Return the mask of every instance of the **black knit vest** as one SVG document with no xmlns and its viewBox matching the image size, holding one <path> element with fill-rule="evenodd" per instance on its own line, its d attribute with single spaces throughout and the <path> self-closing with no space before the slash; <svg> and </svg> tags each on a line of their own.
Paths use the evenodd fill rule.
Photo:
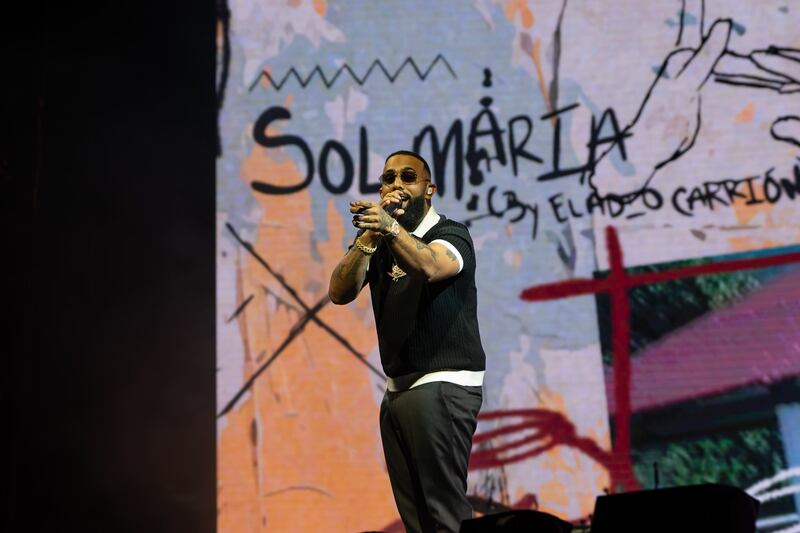
<svg viewBox="0 0 800 533">
<path fill-rule="evenodd" d="M 387 376 L 394 378 L 413 373 L 441 370 L 468 370 L 477 371 L 485 369 L 485 354 L 481 344 L 477 316 L 477 294 L 475 280 L 476 262 L 473 242 L 465 225 L 441 217 L 440 221 L 428 231 L 421 240 L 426 243 L 442 238 L 454 245 L 465 262 L 460 273 L 443 281 L 431 283 L 406 275 L 394 282 L 388 274 L 392 269 L 393 259 L 388 245 L 382 241 L 371 259 L 368 275 L 382 364 Z"/>
</svg>

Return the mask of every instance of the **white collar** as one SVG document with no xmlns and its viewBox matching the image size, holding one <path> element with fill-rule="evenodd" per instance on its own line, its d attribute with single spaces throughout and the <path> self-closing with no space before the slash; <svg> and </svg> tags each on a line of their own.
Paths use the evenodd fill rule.
<svg viewBox="0 0 800 533">
<path fill-rule="evenodd" d="M 429 230 L 439 222 L 441 218 L 432 205 L 426 214 L 416 228 L 410 233 L 413 235 L 421 239 Z"/>
</svg>

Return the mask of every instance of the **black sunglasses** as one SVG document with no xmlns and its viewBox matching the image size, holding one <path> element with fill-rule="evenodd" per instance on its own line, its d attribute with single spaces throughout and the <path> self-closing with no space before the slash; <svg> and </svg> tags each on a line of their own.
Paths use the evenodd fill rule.
<svg viewBox="0 0 800 533">
<path fill-rule="evenodd" d="M 409 185 L 417 183 L 419 181 L 419 177 L 415 171 L 408 169 L 410 170 L 404 170 L 400 172 L 400 179 L 403 184 Z M 388 185 L 393 184 L 397 176 L 394 171 L 384 173 L 380 177 L 381 184 Z M 427 182 L 431 180 L 423 180 Z"/>
</svg>

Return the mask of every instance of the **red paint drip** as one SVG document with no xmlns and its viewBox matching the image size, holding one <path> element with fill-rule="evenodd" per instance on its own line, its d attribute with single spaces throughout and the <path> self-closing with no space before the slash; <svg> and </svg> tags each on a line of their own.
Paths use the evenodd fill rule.
<svg viewBox="0 0 800 533">
<path fill-rule="evenodd" d="M 613 369 L 615 381 L 614 393 L 616 405 L 615 427 L 616 431 L 613 447 L 613 451 L 616 456 L 624 459 L 623 464 L 626 468 L 620 481 L 625 490 L 638 490 L 640 487 L 634 475 L 630 458 L 631 380 L 630 349 L 630 304 L 628 296 L 627 275 L 625 271 L 623 254 L 617 231 L 609 225 L 606 229 L 606 241 L 609 258 L 610 274 L 608 278 L 611 303 L 612 347 Z M 612 492 L 617 490 L 617 483 L 611 487 Z"/>
</svg>

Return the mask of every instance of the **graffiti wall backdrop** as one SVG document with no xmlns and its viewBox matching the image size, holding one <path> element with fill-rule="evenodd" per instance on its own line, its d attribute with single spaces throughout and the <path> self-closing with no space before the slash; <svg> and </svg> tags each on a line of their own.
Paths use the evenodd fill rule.
<svg viewBox="0 0 800 533">
<path fill-rule="evenodd" d="M 353 199 L 375 197 L 384 156 L 397 149 L 415 149 L 428 158 L 438 187 L 437 210 L 470 226 L 478 256 L 479 321 L 487 357 L 485 400 L 470 466 L 469 491 L 478 510 L 493 502 L 507 507 L 540 509 L 574 521 L 589 516 L 598 493 L 652 487 L 657 463 L 662 486 L 715 481 L 748 488 L 763 499 L 761 529 L 791 528 L 798 520 L 797 472 L 800 461 L 800 231 L 800 6 L 791 1 L 477 0 L 379 2 L 229 0 L 230 20 L 218 27 L 221 153 L 217 168 L 218 527 L 220 531 L 401 531 L 385 470 L 377 424 L 378 405 L 385 385 L 367 290 L 352 305 L 336 307 L 327 300 L 327 278 L 354 235 L 346 205 Z"/>
</svg>

